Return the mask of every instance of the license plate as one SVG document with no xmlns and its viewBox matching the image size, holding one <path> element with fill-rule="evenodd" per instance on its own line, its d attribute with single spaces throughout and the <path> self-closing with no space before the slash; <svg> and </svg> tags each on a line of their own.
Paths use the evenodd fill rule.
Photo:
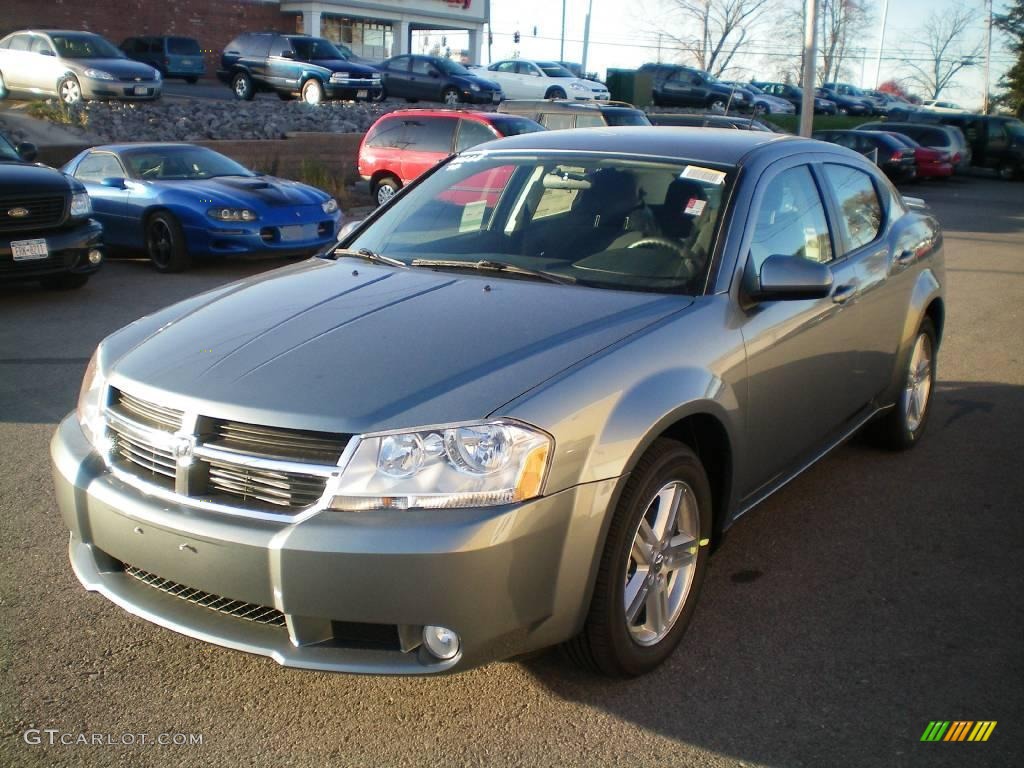
<svg viewBox="0 0 1024 768">
<path fill-rule="evenodd" d="M 186 67 L 192 65 L 192 61 L 188 59 L 184 59 L 181 61 L 181 65 Z"/>
<path fill-rule="evenodd" d="M 48 258 L 48 249 L 46 239 L 32 239 L 21 241 L 12 241 L 11 245 L 14 261 L 23 261 Z"/>
<path fill-rule="evenodd" d="M 149 89 L 144 86 L 134 86 L 134 95 L 148 95 Z"/>
<path fill-rule="evenodd" d="M 289 242 L 309 240 L 316 238 L 318 231 L 318 225 L 314 222 L 313 224 L 295 225 L 284 226 L 280 228 L 280 236 L 282 242 Z"/>
<path fill-rule="evenodd" d="M 496 103 L 500 102 L 501 98 L 501 94 L 497 93 L 493 93 L 492 96 L 492 103 Z"/>
<path fill-rule="evenodd" d="M 356 94 L 357 98 L 367 98 L 368 96 L 368 90 L 358 90 Z"/>
</svg>

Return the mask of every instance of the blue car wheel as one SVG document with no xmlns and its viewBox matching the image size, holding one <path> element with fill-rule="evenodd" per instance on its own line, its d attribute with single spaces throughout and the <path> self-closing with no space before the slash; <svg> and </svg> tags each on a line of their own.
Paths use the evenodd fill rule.
<svg viewBox="0 0 1024 768">
<path fill-rule="evenodd" d="M 152 215 L 146 222 L 146 245 L 147 253 L 154 266 L 158 271 L 166 273 L 179 272 L 187 269 L 191 262 L 191 258 L 186 247 L 184 233 L 177 219 L 170 213 L 161 211 Z"/>
</svg>

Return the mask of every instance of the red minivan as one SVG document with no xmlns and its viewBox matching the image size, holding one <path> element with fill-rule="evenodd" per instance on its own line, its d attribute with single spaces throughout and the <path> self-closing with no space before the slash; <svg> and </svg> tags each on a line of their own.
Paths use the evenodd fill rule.
<svg viewBox="0 0 1024 768">
<path fill-rule="evenodd" d="M 361 142 L 358 159 L 358 169 L 361 176 L 370 183 L 371 192 L 378 205 L 385 202 L 404 186 L 450 155 L 497 138 L 544 130 L 543 126 L 530 119 L 514 115 L 459 110 L 405 109 L 385 114 L 372 125 Z"/>
</svg>

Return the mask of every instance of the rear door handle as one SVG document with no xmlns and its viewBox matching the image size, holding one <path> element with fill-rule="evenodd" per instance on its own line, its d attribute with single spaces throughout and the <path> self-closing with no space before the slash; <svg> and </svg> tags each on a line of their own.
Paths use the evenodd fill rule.
<svg viewBox="0 0 1024 768">
<path fill-rule="evenodd" d="M 857 292 L 857 283 L 849 283 L 837 287 L 834 291 L 832 297 L 833 302 L 837 304 L 844 304 L 854 297 Z"/>
</svg>

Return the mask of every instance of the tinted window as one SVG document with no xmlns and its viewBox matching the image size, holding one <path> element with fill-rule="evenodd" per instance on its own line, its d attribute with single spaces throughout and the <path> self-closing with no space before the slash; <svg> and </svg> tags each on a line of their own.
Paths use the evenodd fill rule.
<svg viewBox="0 0 1024 768">
<path fill-rule="evenodd" d="M 89 181 L 100 181 L 106 178 L 125 178 L 125 173 L 120 163 L 114 155 L 106 153 L 92 153 L 81 161 L 74 175 L 79 179 Z"/>
<path fill-rule="evenodd" d="M 388 70 L 404 71 L 408 70 L 411 57 L 407 56 L 398 56 L 385 63 Z"/>
<path fill-rule="evenodd" d="M 34 53 L 38 53 L 53 52 L 51 47 L 46 39 L 38 36 L 32 38 L 30 46 L 30 51 Z"/>
<path fill-rule="evenodd" d="M 436 68 L 428 59 L 416 58 L 412 60 L 411 70 L 414 74 L 427 75 L 436 70 Z"/>
<path fill-rule="evenodd" d="M 253 176 L 251 172 L 236 162 L 227 157 L 207 148 L 187 145 L 157 145 L 150 148 L 146 146 L 123 151 L 122 156 L 133 178 L 160 180 L 193 180 L 206 179 L 222 176 Z"/>
<path fill-rule="evenodd" d="M 518 116 L 492 115 L 490 119 L 492 126 L 497 129 L 502 136 L 510 136 L 540 131 L 544 130 L 543 126 L 531 119 Z"/>
<path fill-rule="evenodd" d="M 376 124 L 369 132 L 364 146 L 378 148 L 405 148 L 404 136 L 405 132 L 405 123 L 400 119 L 387 119 Z"/>
<path fill-rule="evenodd" d="M 555 130 L 572 128 L 574 124 L 574 115 L 563 112 L 561 113 L 547 113 L 542 115 L 540 122 L 549 129 Z"/>
<path fill-rule="evenodd" d="M 827 262 L 833 257 L 823 204 L 812 174 L 807 166 L 798 166 L 781 173 L 767 184 L 758 211 L 756 225 L 751 244 L 751 256 L 755 269 L 760 270 L 761 265 L 769 256 L 778 255 Z"/>
<path fill-rule="evenodd" d="M 882 227 L 883 217 L 883 209 L 875 187 L 869 174 L 861 170 L 846 166 L 831 164 L 824 165 L 827 180 L 839 204 L 842 215 L 841 221 L 851 251 L 875 240 Z"/>
<path fill-rule="evenodd" d="M 651 125 L 650 121 L 643 113 L 636 110 L 611 108 L 602 111 L 606 123 L 610 126 L 644 126 Z"/>
<path fill-rule="evenodd" d="M 260 58 L 268 56 L 270 47 L 271 39 L 271 35 L 252 35 L 239 38 L 240 47 L 243 55 Z"/>
<path fill-rule="evenodd" d="M 580 128 L 589 127 L 602 127 L 606 125 L 603 117 L 599 114 L 578 114 L 576 121 L 576 127 Z"/>
<path fill-rule="evenodd" d="M 460 152 L 465 149 L 494 139 L 495 135 L 487 126 L 479 122 L 472 120 L 459 120 L 459 131 L 456 146 L 456 152 Z"/>
<path fill-rule="evenodd" d="M 269 49 L 269 55 L 280 57 L 287 51 L 297 52 L 289 39 L 281 37 L 274 37 Z M 308 58 L 304 56 L 301 58 Z"/>
<path fill-rule="evenodd" d="M 53 42 L 57 50 L 58 55 L 64 58 L 81 59 L 124 58 L 123 54 L 115 47 L 100 36 L 86 33 L 75 33 L 71 34 L 52 35 Z"/>
<path fill-rule="evenodd" d="M 528 62 L 523 62 L 518 62 L 517 72 L 522 75 L 529 76 L 540 77 L 541 73 L 534 65 Z"/>
<path fill-rule="evenodd" d="M 454 131 L 457 120 L 448 118 L 425 118 L 417 120 L 406 120 L 408 149 L 416 151 L 450 153 Z"/>
<path fill-rule="evenodd" d="M 199 55 L 201 52 L 197 41 L 190 38 L 172 37 L 167 39 L 166 43 L 167 47 L 167 52 L 174 55 Z"/>
</svg>

